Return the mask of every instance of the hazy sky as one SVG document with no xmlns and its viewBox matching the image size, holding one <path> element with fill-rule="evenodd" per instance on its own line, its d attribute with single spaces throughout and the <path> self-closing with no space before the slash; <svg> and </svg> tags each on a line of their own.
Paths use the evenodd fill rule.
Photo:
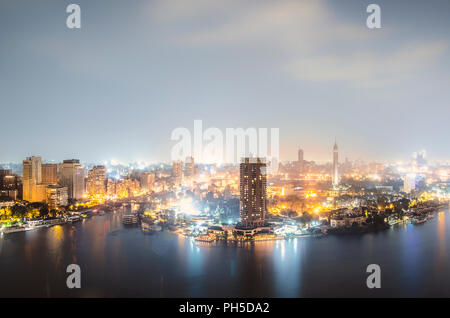
<svg viewBox="0 0 450 318">
<path fill-rule="evenodd" d="M 0 162 L 19 161 L 30 155 L 40 155 L 49 161 L 75 157 L 85 162 L 103 161 L 115 158 L 122 160 L 168 161 L 173 143 L 170 139 L 171 131 L 179 126 L 193 129 L 193 120 L 202 119 L 204 127 L 280 128 L 281 160 L 295 159 L 298 146 L 304 148 L 306 160 L 331 160 L 331 149 L 336 136 L 342 157 L 383 160 L 408 159 L 413 151 L 426 149 L 430 159 L 450 159 L 450 45 L 450 1 L 374 0 L 319 1 L 243 0 L 67 1 L 40 1 L 0 0 Z M 380 4 L 382 11 L 382 29 L 371 30 L 366 27 L 366 6 L 371 3 Z M 66 5 L 77 2 L 81 7 L 81 30 L 71 30 L 66 27 Z"/>
</svg>

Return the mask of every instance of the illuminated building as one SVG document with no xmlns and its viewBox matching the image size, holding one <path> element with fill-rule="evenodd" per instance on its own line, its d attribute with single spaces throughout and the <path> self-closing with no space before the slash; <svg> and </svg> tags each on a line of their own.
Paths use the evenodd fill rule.
<svg viewBox="0 0 450 318">
<path fill-rule="evenodd" d="M 148 171 L 147 171 L 140 175 L 140 182 L 142 190 L 147 192 L 152 191 L 154 185 L 155 179 L 155 174 Z"/>
<path fill-rule="evenodd" d="M 12 170 L 0 169 L 0 188 L 3 188 L 4 186 L 4 179 L 7 175 L 8 176 L 12 175 Z"/>
<path fill-rule="evenodd" d="M 2 189 L 4 190 L 0 190 L 0 196 L 9 198 L 13 200 L 17 200 L 18 198 L 18 194 L 19 194 L 17 189 L 12 190 L 8 190 Z"/>
<path fill-rule="evenodd" d="M 141 190 L 138 180 L 131 179 L 127 178 L 128 179 L 124 179 L 118 180 L 108 179 L 107 184 L 107 192 L 108 196 L 121 198 L 132 197 L 138 195 Z"/>
<path fill-rule="evenodd" d="M 6 169 L 0 169 L 0 196 L 7 197 L 8 197 L 14 200 L 17 200 L 19 196 L 19 191 L 22 190 L 22 179 L 18 176 L 12 173 L 12 170 Z"/>
<path fill-rule="evenodd" d="M 42 184 L 37 184 L 34 189 L 32 202 L 45 202 L 46 200 L 46 190 L 48 185 Z"/>
<path fill-rule="evenodd" d="M 106 193 L 106 170 L 105 166 L 95 166 L 90 170 L 88 171 L 87 186 L 87 190 L 90 195 L 105 195 Z"/>
<path fill-rule="evenodd" d="M 330 222 L 330 226 L 333 228 L 350 227 L 355 223 L 358 225 L 362 225 L 366 220 L 367 219 L 365 216 L 361 215 L 348 215 L 344 216 L 339 216 L 331 218 Z"/>
<path fill-rule="evenodd" d="M 19 186 L 20 184 L 21 186 L 21 179 L 19 176 L 11 174 L 12 175 L 7 175 L 2 178 L 2 188 L 5 189 L 14 189 L 18 190 Z"/>
<path fill-rule="evenodd" d="M 55 209 L 62 206 L 67 206 L 68 204 L 68 194 L 67 187 L 63 187 L 58 185 L 48 185 L 46 188 L 46 201 L 48 205 L 50 210 Z"/>
<path fill-rule="evenodd" d="M 407 174 L 409 175 L 405 175 L 403 179 L 403 190 L 405 193 L 409 193 L 415 189 L 416 181 L 416 175 L 414 174 Z"/>
<path fill-rule="evenodd" d="M 114 197 L 116 194 L 116 184 L 115 180 L 111 179 L 108 178 L 106 184 L 107 184 L 106 186 L 107 192 L 107 196 L 112 197 Z"/>
<path fill-rule="evenodd" d="M 333 173 L 332 182 L 333 188 L 337 188 L 339 184 L 338 165 L 338 147 L 336 141 L 335 142 L 333 149 Z"/>
<path fill-rule="evenodd" d="M 23 200 L 31 202 L 38 202 L 38 193 L 37 185 L 41 183 L 42 179 L 42 172 L 41 167 L 42 158 L 33 156 L 23 160 Z"/>
<path fill-rule="evenodd" d="M 41 165 L 42 175 L 42 179 L 41 183 L 43 184 L 50 185 L 56 185 L 58 181 L 57 169 L 57 165 L 55 164 L 43 164 Z"/>
<path fill-rule="evenodd" d="M 84 193 L 85 184 L 84 177 L 84 167 L 80 165 L 80 161 L 75 159 L 70 160 L 64 160 L 62 164 L 60 164 L 59 185 L 67 187 L 68 191 L 68 195 L 69 199 L 81 199 Z"/>
<path fill-rule="evenodd" d="M 195 169 L 194 158 L 192 157 L 187 157 L 186 159 L 185 166 L 186 176 L 192 177 L 193 176 L 194 176 Z"/>
<path fill-rule="evenodd" d="M 175 183 L 179 183 L 178 184 L 182 182 L 183 172 L 183 165 L 182 161 L 175 161 L 173 162 L 172 171 L 172 177 Z"/>
<path fill-rule="evenodd" d="M 262 158 L 244 158 L 240 164 L 240 206 L 241 224 L 248 228 L 262 226 L 265 224 L 266 207 L 266 164 Z"/>
</svg>

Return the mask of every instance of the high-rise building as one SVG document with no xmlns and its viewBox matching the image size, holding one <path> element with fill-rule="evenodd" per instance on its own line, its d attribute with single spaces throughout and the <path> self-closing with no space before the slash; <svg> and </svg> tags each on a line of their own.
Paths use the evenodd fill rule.
<svg viewBox="0 0 450 318">
<path fill-rule="evenodd" d="M 40 194 L 38 197 L 37 185 L 41 184 L 42 178 L 42 161 L 41 157 L 32 156 L 23 161 L 23 200 L 31 202 L 37 202 L 41 198 Z"/>
<path fill-rule="evenodd" d="M 173 163 L 172 172 L 172 176 L 174 180 L 175 183 L 180 183 L 182 182 L 183 172 L 183 165 L 182 161 L 174 161 Z"/>
<path fill-rule="evenodd" d="M 92 195 L 105 195 L 106 193 L 106 167 L 104 166 L 95 166 L 90 170 L 88 171 L 87 188 L 89 194 Z"/>
<path fill-rule="evenodd" d="M 139 177 L 142 190 L 149 192 L 150 191 L 154 188 L 153 187 L 155 180 L 155 174 L 148 171 L 146 171 L 139 176 L 141 177 Z"/>
<path fill-rule="evenodd" d="M 412 164 L 414 169 L 421 169 L 427 165 L 426 155 L 426 151 L 424 150 L 423 150 L 419 152 L 415 152 L 413 155 L 413 160 Z"/>
<path fill-rule="evenodd" d="M 46 201 L 48 205 L 50 210 L 59 208 L 59 207 L 68 205 L 68 198 L 67 187 L 63 187 L 58 185 L 48 185 L 46 188 Z"/>
<path fill-rule="evenodd" d="M 333 149 L 333 173 L 332 182 L 333 188 L 337 188 L 339 185 L 338 165 L 338 147 L 336 141 L 335 142 Z"/>
<path fill-rule="evenodd" d="M 0 187 L 3 186 L 3 178 L 7 176 L 12 175 L 12 170 L 6 169 L 0 169 Z"/>
<path fill-rule="evenodd" d="M 190 177 L 194 176 L 195 170 L 194 158 L 192 157 L 188 157 L 186 158 L 185 167 L 186 176 Z"/>
<path fill-rule="evenodd" d="M 0 170 L 0 196 L 8 197 L 16 201 L 22 193 L 23 187 L 22 178 L 17 175 L 12 173 L 12 170 L 8 169 Z"/>
<path fill-rule="evenodd" d="M 59 175 L 59 185 L 67 187 L 68 191 L 68 195 L 69 199 L 80 199 L 83 197 L 85 185 L 84 176 L 84 167 L 80 165 L 80 161 L 76 159 L 70 160 L 64 160 L 62 164 L 60 164 Z"/>
<path fill-rule="evenodd" d="M 32 156 L 23 161 L 23 178 L 26 179 L 30 179 L 35 180 L 37 184 L 41 183 L 42 179 L 42 161 L 41 157 L 36 156 Z"/>
<path fill-rule="evenodd" d="M 19 186 L 21 186 L 21 178 L 18 176 L 14 174 L 11 174 L 3 176 L 1 186 L 2 189 L 7 190 L 19 190 Z"/>
<path fill-rule="evenodd" d="M 40 183 L 47 185 L 55 185 L 58 183 L 57 164 L 43 164 L 41 165 L 42 175 L 42 182 Z"/>
<path fill-rule="evenodd" d="M 0 189 L 3 189 L 5 186 L 4 178 L 7 176 L 8 176 L 12 175 L 12 170 L 6 169 L 0 169 Z"/>
<path fill-rule="evenodd" d="M 304 153 L 302 149 L 299 149 L 298 152 L 298 162 L 303 162 L 304 158 Z"/>
<path fill-rule="evenodd" d="M 298 152 L 298 159 L 297 164 L 299 172 L 303 172 L 304 168 L 304 153 L 302 149 L 299 149 Z"/>
<path fill-rule="evenodd" d="M 259 158 L 242 158 L 240 165 L 240 208 L 241 224 L 248 228 L 262 226 L 265 224 L 266 207 L 266 164 L 264 159 Z"/>
<path fill-rule="evenodd" d="M 403 190 L 405 193 L 409 193 L 416 189 L 416 175 L 414 174 L 407 174 L 409 175 L 405 175 L 403 179 Z"/>
<path fill-rule="evenodd" d="M 107 192 L 110 197 L 116 196 L 120 198 L 131 197 L 138 195 L 141 190 L 140 185 L 138 180 L 128 178 L 118 180 L 108 179 L 107 184 Z"/>
<path fill-rule="evenodd" d="M 46 200 L 46 190 L 48 185 L 42 184 L 37 184 L 36 186 L 35 184 L 35 189 L 33 192 L 32 202 L 45 202 Z"/>
</svg>

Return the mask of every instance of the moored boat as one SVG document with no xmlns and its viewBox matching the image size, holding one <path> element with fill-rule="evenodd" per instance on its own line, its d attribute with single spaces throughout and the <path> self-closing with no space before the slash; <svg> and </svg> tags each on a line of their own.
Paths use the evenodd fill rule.
<svg viewBox="0 0 450 318">
<path fill-rule="evenodd" d="M 7 234 L 19 232 L 23 232 L 26 231 L 31 230 L 31 228 L 26 226 L 20 225 L 13 225 L 11 226 L 2 228 L 2 233 Z"/>
<path fill-rule="evenodd" d="M 138 216 L 134 214 L 125 214 L 122 219 L 122 223 L 125 225 L 130 225 L 137 224 L 138 222 Z"/>
<path fill-rule="evenodd" d="M 78 215 L 73 215 L 69 217 L 68 216 L 67 221 L 70 223 L 76 222 L 81 220 L 81 217 Z"/>
<path fill-rule="evenodd" d="M 43 220 L 30 220 L 24 225 L 31 230 L 32 230 L 40 228 L 45 227 L 46 225 Z"/>
<path fill-rule="evenodd" d="M 80 214 L 82 218 L 88 218 L 92 217 L 92 211 L 83 211 L 85 212 L 81 212 L 81 214 Z"/>
<path fill-rule="evenodd" d="M 53 225 L 58 225 L 66 223 L 66 220 L 67 219 L 58 217 L 58 218 L 49 219 L 43 220 L 43 224 L 48 227 L 55 226 Z"/>
<path fill-rule="evenodd" d="M 421 224 L 426 222 L 427 220 L 427 218 L 425 217 L 417 217 L 413 219 L 413 223 L 416 224 Z"/>
<path fill-rule="evenodd" d="M 215 237 L 208 235 L 197 235 L 195 238 L 196 241 L 198 242 L 211 243 L 215 241 Z"/>
<path fill-rule="evenodd" d="M 156 224 L 154 224 L 150 226 L 151 230 L 156 232 L 161 231 L 162 231 L 162 227 Z"/>
<path fill-rule="evenodd" d="M 146 233 L 152 233 L 155 231 L 152 228 L 153 225 L 151 223 L 145 222 L 141 222 L 141 230 Z"/>
</svg>

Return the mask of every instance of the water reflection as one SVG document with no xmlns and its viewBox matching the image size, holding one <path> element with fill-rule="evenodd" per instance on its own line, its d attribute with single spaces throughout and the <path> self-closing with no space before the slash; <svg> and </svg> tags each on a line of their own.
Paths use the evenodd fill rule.
<svg viewBox="0 0 450 318">
<path fill-rule="evenodd" d="M 444 270 L 445 263 L 446 257 L 447 259 L 446 248 L 446 223 L 445 221 L 446 217 L 446 213 L 445 213 L 441 211 L 437 215 L 437 229 L 438 245 L 438 249 L 439 251 L 437 255 L 436 266 L 435 271 L 439 272 Z"/>
<path fill-rule="evenodd" d="M 301 253 L 297 253 L 298 245 L 301 246 L 303 242 L 298 242 L 304 238 L 295 238 L 276 242 L 272 258 L 275 277 L 275 282 L 276 294 L 280 297 L 294 297 L 299 294 L 301 283 Z"/>
<path fill-rule="evenodd" d="M 121 213 L 93 217 L 82 222 L 0 237 L 0 296 L 59 297 L 101 296 L 112 297 L 300 297 L 327 296 L 333 297 L 356 296 L 450 296 L 450 275 L 446 269 L 450 263 L 446 233 L 448 229 L 447 212 L 441 212 L 433 219 L 421 225 L 402 225 L 386 231 L 352 236 L 328 236 L 321 238 L 301 238 L 286 240 L 236 244 L 217 244 L 213 245 L 199 244 L 192 239 L 180 237 L 169 232 L 161 232 L 150 235 L 143 234 L 139 227 L 124 227 L 121 223 Z M 65 287 L 66 265 L 76 263 L 82 265 L 84 287 L 78 291 L 70 291 Z M 370 292 L 365 285 L 367 264 L 381 264 L 383 280 L 382 289 Z"/>
</svg>

